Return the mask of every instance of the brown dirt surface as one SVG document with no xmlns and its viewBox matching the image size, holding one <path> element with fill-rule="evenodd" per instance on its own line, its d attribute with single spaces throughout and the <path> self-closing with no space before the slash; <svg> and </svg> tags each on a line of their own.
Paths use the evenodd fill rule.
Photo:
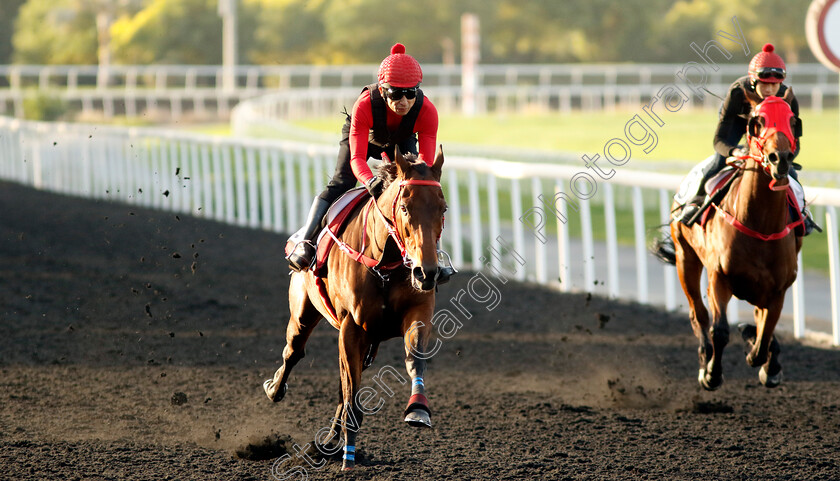
<svg viewBox="0 0 840 481">
<path fill-rule="evenodd" d="M 840 470 L 840 351 L 781 335 L 785 382 L 772 391 L 760 386 L 756 371 L 745 365 L 743 344 L 734 328 L 725 359 L 725 384 L 712 394 L 698 387 L 696 344 L 686 314 L 583 295 L 561 294 L 543 287 L 491 277 L 492 287 L 465 271 L 439 290 L 438 308 L 449 308 L 464 326 L 442 341 L 425 377 L 435 428 L 421 429 L 406 426 L 401 416 L 411 388 L 392 381 L 393 397 L 379 391 L 385 406 L 365 418 L 358 441 L 357 470 L 339 475 L 339 460 L 316 457 L 298 455 L 334 414 L 338 392 L 337 333 L 325 322 L 314 331 L 304 359 L 294 371 L 286 398 L 276 405 L 266 398 L 260 384 L 279 367 L 287 317 L 287 270 L 282 256 L 282 235 L 119 204 L 75 199 L 0 182 L 0 479 L 186 480 L 363 479 L 384 480 L 613 479 L 838 479 Z M 364 373 L 364 386 L 383 367 L 392 366 L 405 376 L 400 341 L 384 342 L 374 366 Z M 472 289 L 459 311 L 451 302 L 462 289 Z"/>
</svg>

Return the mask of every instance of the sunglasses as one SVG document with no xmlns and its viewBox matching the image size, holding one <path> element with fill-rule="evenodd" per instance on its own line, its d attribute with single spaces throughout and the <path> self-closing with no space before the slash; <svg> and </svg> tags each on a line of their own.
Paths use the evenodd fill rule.
<svg viewBox="0 0 840 481">
<path fill-rule="evenodd" d="M 404 97 L 410 100 L 415 98 L 419 88 L 415 86 L 411 88 L 405 88 L 383 87 L 384 93 L 387 98 L 393 101 L 398 101 Z"/>
<path fill-rule="evenodd" d="M 757 77 L 762 80 L 772 78 L 784 80 L 786 76 L 786 72 L 784 69 L 776 68 L 763 68 L 756 71 Z"/>
</svg>

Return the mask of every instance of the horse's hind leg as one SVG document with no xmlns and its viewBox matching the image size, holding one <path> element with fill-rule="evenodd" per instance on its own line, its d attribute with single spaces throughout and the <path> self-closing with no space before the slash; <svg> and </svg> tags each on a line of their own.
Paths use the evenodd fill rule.
<svg viewBox="0 0 840 481">
<path fill-rule="evenodd" d="M 730 331 L 726 312 L 728 304 L 732 297 L 732 292 L 726 278 L 718 272 L 712 272 L 709 276 L 709 303 L 712 314 L 712 322 L 710 333 L 713 344 L 713 353 L 707 364 L 705 374 L 699 383 L 707 390 L 717 389 L 723 383 L 722 360 L 723 351 L 729 340 Z"/>
<path fill-rule="evenodd" d="M 343 446 L 343 442 L 341 434 L 341 425 L 343 417 L 344 406 L 343 399 L 343 391 L 339 384 L 339 402 L 334 416 L 331 421 L 331 426 L 327 432 L 324 428 L 317 433 L 315 439 L 316 447 L 320 452 L 326 456 L 333 456 L 339 453 Z"/>
<path fill-rule="evenodd" d="M 305 355 L 305 345 L 311 333 L 322 317 L 309 299 L 305 288 L 303 274 L 294 274 L 292 278 L 290 289 L 290 307 L 291 313 L 286 332 L 286 345 L 283 351 L 283 364 L 275 373 L 272 379 L 266 380 L 263 384 L 264 390 L 269 399 L 275 402 L 282 400 L 287 390 L 287 383 L 292 369 Z"/>
<path fill-rule="evenodd" d="M 708 358 L 712 355 L 714 348 L 709 335 L 710 326 L 708 312 L 702 300 L 701 279 L 703 266 L 699 258 L 689 244 L 681 235 L 675 236 L 676 266 L 680 282 L 689 304 L 689 315 L 693 331 L 699 342 L 698 352 L 699 368 L 698 380 L 704 388 L 710 389 L 704 385 L 707 371 Z M 679 225 L 671 228 L 680 229 Z"/>
</svg>

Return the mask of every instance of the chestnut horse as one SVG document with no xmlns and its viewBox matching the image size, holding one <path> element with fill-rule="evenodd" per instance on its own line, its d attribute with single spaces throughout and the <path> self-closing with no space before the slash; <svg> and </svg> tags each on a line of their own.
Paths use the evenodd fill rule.
<svg viewBox="0 0 840 481">
<path fill-rule="evenodd" d="M 306 343 L 312 331 L 322 318 L 328 319 L 339 331 L 339 356 L 341 397 L 329 436 L 322 444 L 335 440 L 339 447 L 329 450 L 336 453 L 340 447 L 339 428 L 343 433 L 344 449 L 343 470 L 354 468 L 356 437 L 365 408 L 357 399 L 363 370 L 372 363 L 381 341 L 398 336 L 404 338 L 406 370 L 412 379 L 412 394 L 405 412 L 405 421 L 414 426 L 432 426 L 423 379 L 426 363 L 426 350 L 431 334 L 438 264 L 436 243 L 441 235 L 446 204 L 440 182 L 444 156 L 440 147 L 431 167 L 411 154 L 401 155 L 398 149 L 393 163 L 385 164 L 379 175 L 385 174 L 386 186 L 377 200 L 371 199 L 356 207 L 343 227 L 336 232 L 338 246 L 331 251 L 327 263 L 328 270 L 322 288 L 332 308 L 323 302 L 316 279 L 311 270 L 291 274 L 289 293 L 290 317 L 287 328 L 282 367 L 263 386 L 268 398 L 275 402 L 283 400 L 291 370 L 304 356 Z"/>
<path fill-rule="evenodd" d="M 779 345 L 773 334 L 783 306 L 785 293 L 797 277 L 797 256 L 803 240 L 791 229 L 801 221 L 788 223 L 788 207 L 786 193 L 796 140 L 793 135 L 795 118 L 785 98 L 769 97 L 763 100 L 748 92 L 747 97 L 753 108 L 747 131 L 749 153 L 744 160 L 740 177 L 735 179 L 726 195 L 709 215 L 713 216 L 703 227 L 696 223 L 690 228 L 676 220 L 671 222 L 671 235 L 674 242 L 677 269 L 681 284 L 689 303 L 689 313 L 694 333 L 699 341 L 699 383 L 707 390 L 717 389 L 723 382 L 722 353 L 729 340 L 729 325 L 725 311 L 732 295 L 754 305 L 755 326 L 743 324 L 738 327 L 750 350 L 745 359 L 750 367 L 760 366 L 759 379 L 766 387 L 776 387 L 781 381 L 781 365 L 779 361 Z M 711 321 L 701 296 L 701 277 L 704 266 L 708 274 L 708 296 Z"/>
</svg>

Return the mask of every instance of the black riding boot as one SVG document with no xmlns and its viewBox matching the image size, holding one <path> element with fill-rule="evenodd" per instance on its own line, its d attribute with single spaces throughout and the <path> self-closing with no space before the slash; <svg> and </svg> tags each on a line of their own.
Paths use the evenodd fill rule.
<svg viewBox="0 0 840 481">
<path fill-rule="evenodd" d="M 683 207 L 679 220 L 680 222 L 689 227 L 696 221 L 694 218 L 697 214 L 705 201 L 705 195 L 697 195 Z"/>
<path fill-rule="evenodd" d="M 803 236 L 808 236 L 814 229 L 821 233 L 823 232 L 823 229 L 816 223 L 808 209 L 807 208 L 803 210 L 802 214 L 804 218 L 804 232 Z"/>
<path fill-rule="evenodd" d="M 695 196 L 684 205 L 680 217 L 677 219 L 685 225 L 690 227 L 697 220 L 695 218 L 706 200 L 705 184 L 726 166 L 726 158 L 717 153 L 715 161 L 705 165 L 702 172 L 703 176 Z"/>
<path fill-rule="evenodd" d="M 307 218 L 303 235 L 303 239 L 299 241 L 292 251 L 287 257 L 291 268 L 296 271 L 306 270 L 310 267 L 314 259 L 315 249 L 314 241 L 316 236 L 320 230 L 322 220 L 331 203 L 316 196 L 312 204 Z"/>
</svg>

